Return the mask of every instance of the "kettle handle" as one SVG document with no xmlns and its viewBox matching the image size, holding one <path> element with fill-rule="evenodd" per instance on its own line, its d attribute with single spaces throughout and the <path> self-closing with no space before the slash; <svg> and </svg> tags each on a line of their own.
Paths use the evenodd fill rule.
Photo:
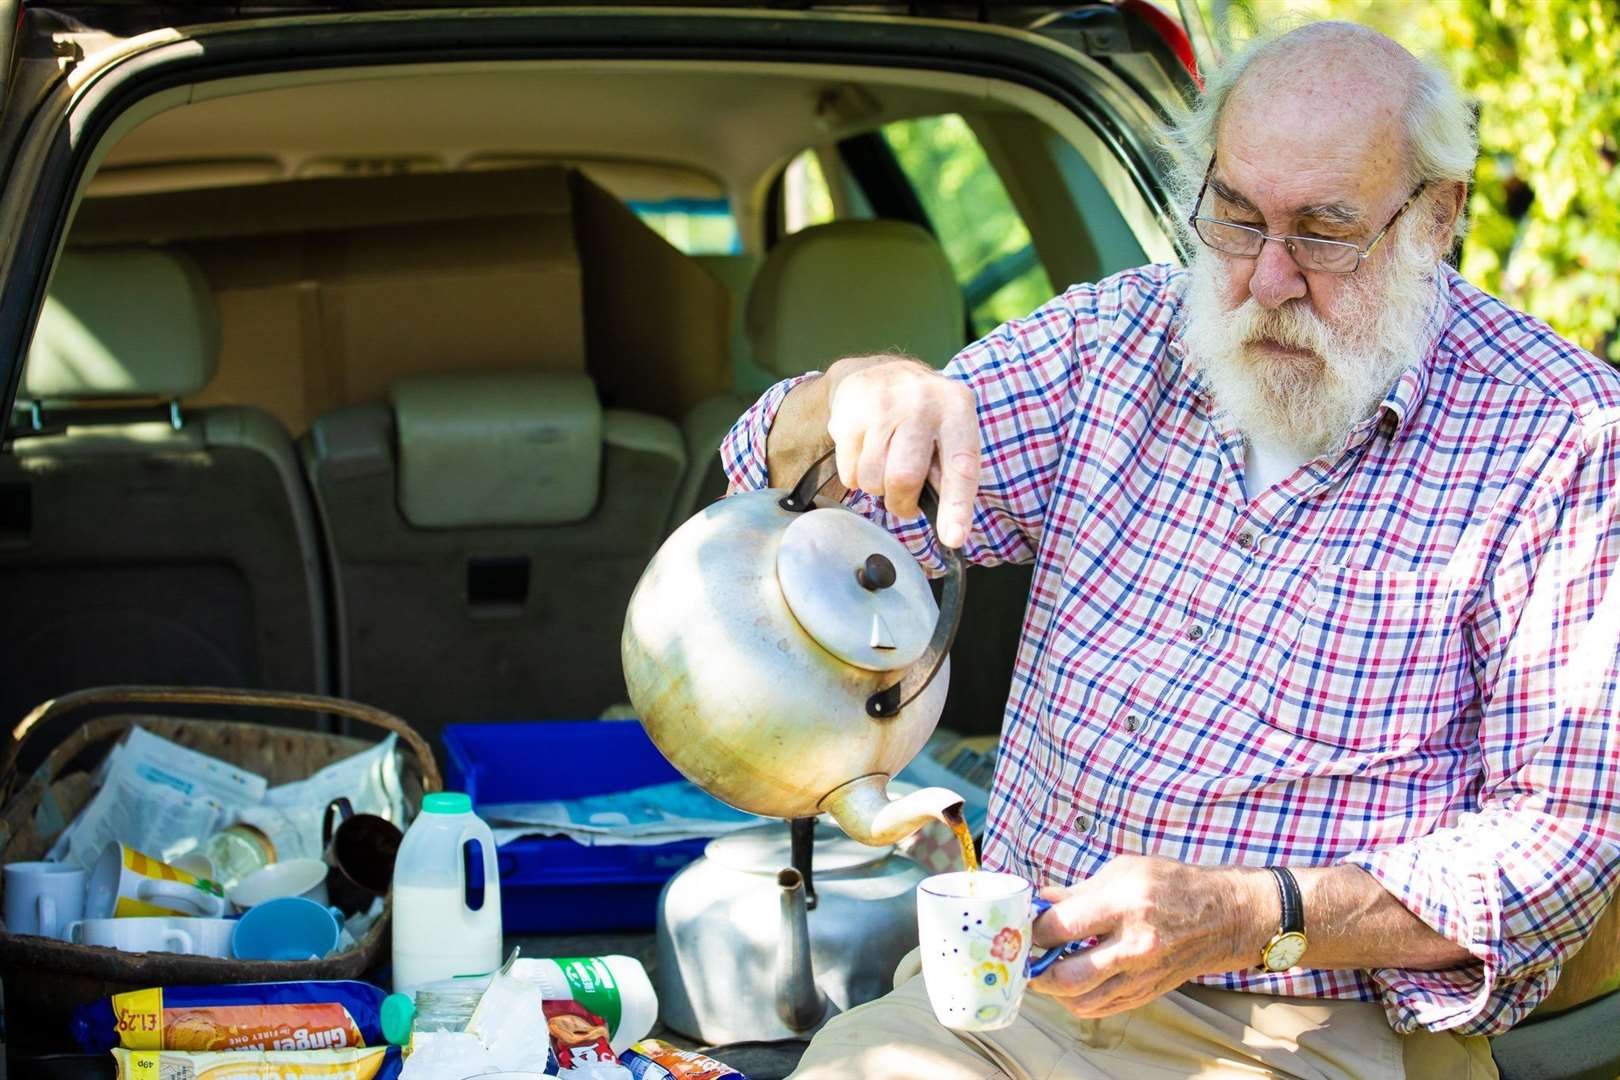
<svg viewBox="0 0 1620 1080">
<path fill-rule="evenodd" d="M 867 715 L 881 719 L 896 715 L 928 686 L 945 662 L 960 622 L 964 599 L 964 567 L 961 550 L 938 543 L 936 535 L 936 544 L 945 565 L 939 618 L 931 638 L 921 656 L 908 667 L 898 681 L 871 695 L 866 702 Z M 789 492 L 777 504 L 789 512 L 801 513 L 815 508 L 814 496 L 836 476 L 835 450 L 830 450 L 812 464 Z M 932 524 L 938 517 L 938 495 L 932 484 L 925 481 L 919 500 L 919 508 Z"/>
</svg>

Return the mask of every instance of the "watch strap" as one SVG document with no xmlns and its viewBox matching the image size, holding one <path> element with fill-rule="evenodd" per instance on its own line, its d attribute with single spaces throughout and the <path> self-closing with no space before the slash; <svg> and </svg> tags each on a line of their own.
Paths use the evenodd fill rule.
<svg viewBox="0 0 1620 1080">
<path fill-rule="evenodd" d="M 1277 882 L 1281 901 L 1281 933 L 1304 933 L 1303 901 L 1302 895 L 1294 875 L 1285 867 L 1271 866 L 1267 868 Z"/>
</svg>

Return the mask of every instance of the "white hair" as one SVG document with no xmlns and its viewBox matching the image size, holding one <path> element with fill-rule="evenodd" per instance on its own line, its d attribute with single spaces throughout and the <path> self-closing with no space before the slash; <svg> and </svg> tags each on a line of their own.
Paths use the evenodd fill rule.
<svg viewBox="0 0 1620 1080">
<path fill-rule="evenodd" d="M 1438 65 L 1412 57 L 1417 69 L 1402 110 L 1409 187 L 1452 182 L 1471 183 L 1478 153 L 1475 114 L 1448 73 Z M 1160 136 L 1167 160 L 1172 193 L 1186 210 L 1177 220 L 1184 230 L 1206 168 L 1214 152 L 1220 117 L 1237 83 L 1260 56 L 1286 45 L 1282 39 L 1304 27 L 1329 25 L 1322 22 L 1291 26 L 1277 23 L 1252 38 L 1215 69 L 1206 73 L 1203 97 L 1184 110 Z M 1454 237 L 1459 240 L 1467 233 L 1466 214 L 1458 214 Z"/>
</svg>

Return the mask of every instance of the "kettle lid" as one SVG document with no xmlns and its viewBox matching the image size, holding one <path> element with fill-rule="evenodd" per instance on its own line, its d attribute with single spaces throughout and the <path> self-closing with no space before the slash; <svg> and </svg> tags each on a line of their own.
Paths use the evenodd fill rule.
<svg viewBox="0 0 1620 1080">
<path fill-rule="evenodd" d="M 793 863 L 790 822 L 780 821 L 740 829 L 711 840 L 705 847 L 706 857 L 730 869 L 749 873 L 774 874 Z M 817 873 L 829 873 L 859 868 L 886 859 L 894 849 L 892 845 L 870 846 L 851 839 L 840 831 L 818 820 L 814 833 L 811 863 Z"/>
<path fill-rule="evenodd" d="M 801 514 L 785 529 L 777 552 L 776 569 L 783 596 L 795 619 L 818 644 L 842 661 L 866 670 L 891 671 L 909 666 L 923 655 L 935 630 L 939 612 L 926 576 L 910 553 L 888 531 L 843 506 L 827 506 Z"/>
</svg>

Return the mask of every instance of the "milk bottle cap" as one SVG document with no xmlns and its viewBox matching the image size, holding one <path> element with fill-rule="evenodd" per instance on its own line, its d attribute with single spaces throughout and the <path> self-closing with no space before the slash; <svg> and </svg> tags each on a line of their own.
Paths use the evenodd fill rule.
<svg viewBox="0 0 1620 1080">
<path fill-rule="evenodd" d="M 472 809 L 472 802 L 468 794 L 456 792 L 440 792 L 425 795 L 422 804 L 423 813 L 450 814 L 470 813 Z"/>
<path fill-rule="evenodd" d="M 383 1001 L 380 1012 L 380 1023 L 385 1039 L 392 1044 L 402 1046 L 409 1045 L 416 1011 L 414 1004 L 408 995 L 399 993 L 389 995 Z"/>
</svg>

